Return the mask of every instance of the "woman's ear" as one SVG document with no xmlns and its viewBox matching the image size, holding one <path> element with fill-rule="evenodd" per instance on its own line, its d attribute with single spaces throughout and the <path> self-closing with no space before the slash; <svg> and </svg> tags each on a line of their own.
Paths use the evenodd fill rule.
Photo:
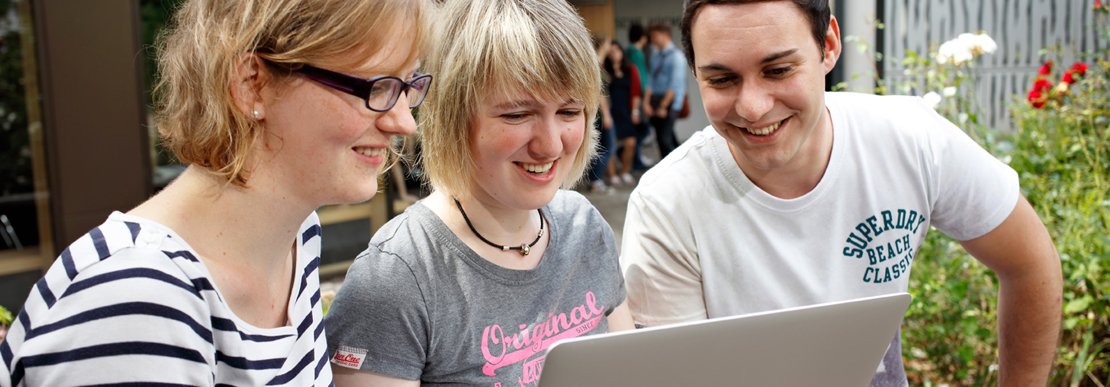
<svg viewBox="0 0 1110 387">
<path fill-rule="evenodd" d="M 241 55 L 231 75 L 229 88 L 236 107 L 245 115 L 255 120 L 262 120 L 265 116 L 265 112 L 261 90 L 266 80 L 267 74 L 264 70 L 264 65 L 261 58 L 253 54 L 249 53 Z"/>
</svg>

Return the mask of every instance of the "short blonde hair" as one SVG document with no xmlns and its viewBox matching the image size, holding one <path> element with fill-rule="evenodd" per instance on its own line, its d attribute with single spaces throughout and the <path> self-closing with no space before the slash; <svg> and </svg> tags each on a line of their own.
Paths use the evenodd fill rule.
<svg viewBox="0 0 1110 387">
<path fill-rule="evenodd" d="M 434 7 L 427 0 L 187 0 L 176 13 L 168 29 L 158 39 L 157 60 L 160 77 L 155 86 L 155 122 L 165 144 L 181 162 L 201 166 L 238 185 L 245 185 L 250 172 L 245 168 L 251 149 L 262 139 L 263 131 L 258 123 L 237 107 L 230 90 L 236 67 L 245 54 L 254 54 L 268 63 L 267 69 L 277 80 L 289 74 L 288 69 L 311 63 L 348 61 L 352 67 L 387 45 L 395 30 L 415 26 L 414 47 L 406 63 L 413 63 L 424 51 L 429 15 Z M 283 66 L 287 71 L 274 71 Z"/>
<path fill-rule="evenodd" d="M 419 113 L 425 181 L 435 189 L 454 195 L 469 195 L 476 168 L 470 148 L 470 139 L 477 112 L 477 102 L 497 93 L 507 93 L 523 88 L 539 99 L 552 100 L 569 97 L 585 104 L 584 142 L 574 157 L 569 176 L 561 185 L 570 189 L 580 178 L 596 152 L 597 134 L 592 128 L 598 111 L 601 90 L 600 67 L 582 18 L 563 0 L 475 0 L 471 1 L 451 1 L 440 10 L 438 39 L 424 67 L 437 78 Z"/>
</svg>

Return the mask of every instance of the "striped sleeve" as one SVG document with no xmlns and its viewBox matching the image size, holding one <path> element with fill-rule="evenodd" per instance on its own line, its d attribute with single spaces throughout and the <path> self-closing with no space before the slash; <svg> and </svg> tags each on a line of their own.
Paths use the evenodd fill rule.
<svg viewBox="0 0 1110 387">
<path fill-rule="evenodd" d="M 215 350 L 209 308 L 195 285 L 163 252 L 150 248 L 127 248 L 117 251 L 109 260 L 97 239 L 97 232 L 90 232 L 90 251 L 77 251 L 77 243 L 59 257 L 59 261 L 33 289 L 8 339 L 0 350 L 9 375 L 0 381 L 1 385 L 51 386 L 55 385 L 145 383 L 168 385 L 210 385 L 214 383 Z M 81 262 L 88 259 L 101 260 L 89 266 Z M 70 269 L 73 265 L 84 268 L 78 271 Z"/>
</svg>

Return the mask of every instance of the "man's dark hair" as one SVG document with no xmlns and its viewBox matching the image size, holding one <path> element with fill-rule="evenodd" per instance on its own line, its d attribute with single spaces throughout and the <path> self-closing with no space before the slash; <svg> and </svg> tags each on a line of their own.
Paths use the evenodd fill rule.
<svg viewBox="0 0 1110 387">
<path fill-rule="evenodd" d="M 648 26 L 647 30 L 649 35 L 650 34 L 658 32 L 667 34 L 665 35 L 671 38 L 672 34 L 671 27 L 665 24 L 655 23 L 657 24 L 652 24 Z"/>
<path fill-rule="evenodd" d="M 644 27 L 638 23 L 634 23 L 630 25 L 628 33 L 628 40 L 631 45 L 639 41 L 644 37 L 645 33 Z"/>
<path fill-rule="evenodd" d="M 687 0 L 684 10 L 684 14 L 681 23 L 681 29 L 683 49 L 691 69 L 695 69 L 695 56 L 693 51 L 691 33 L 693 19 L 699 9 L 705 5 L 736 4 L 742 4 L 773 1 L 786 1 L 784 0 Z M 792 2 L 802 10 L 810 25 L 812 34 L 821 52 L 825 50 L 825 36 L 829 26 L 831 13 L 828 0 L 792 0 Z"/>
</svg>

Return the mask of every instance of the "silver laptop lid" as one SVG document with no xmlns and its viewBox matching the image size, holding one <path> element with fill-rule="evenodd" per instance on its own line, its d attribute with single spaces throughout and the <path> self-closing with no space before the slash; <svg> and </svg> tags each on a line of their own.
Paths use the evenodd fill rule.
<svg viewBox="0 0 1110 387">
<path fill-rule="evenodd" d="M 580 386 L 867 386 L 899 328 L 911 298 L 906 292 L 888 295 L 657 327 L 563 340 L 550 347 L 545 359 L 539 385 L 543 387 Z"/>
</svg>

